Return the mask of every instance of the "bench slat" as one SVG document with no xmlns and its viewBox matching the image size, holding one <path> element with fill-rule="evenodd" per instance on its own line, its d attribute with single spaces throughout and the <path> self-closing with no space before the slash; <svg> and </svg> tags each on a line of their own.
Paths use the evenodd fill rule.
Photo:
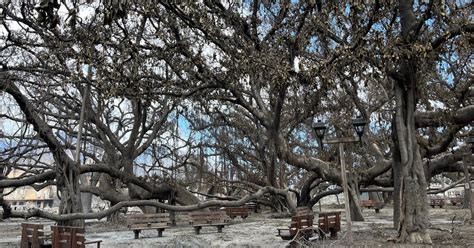
<svg viewBox="0 0 474 248">
<path fill-rule="evenodd" d="M 218 223 L 206 224 L 202 223 L 204 224 L 192 225 L 195 226 L 201 226 L 199 227 L 208 226 L 224 226 L 230 224 L 228 223 Z"/>
<path fill-rule="evenodd" d="M 169 217 L 168 219 L 144 219 L 130 220 L 126 220 L 127 224 L 144 223 L 169 223 L 170 221 Z"/>
<path fill-rule="evenodd" d="M 169 227 L 169 225 L 165 224 L 153 224 L 149 225 L 141 224 L 136 224 L 128 227 L 131 230 L 140 230 L 157 229 L 164 229 Z"/>
</svg>

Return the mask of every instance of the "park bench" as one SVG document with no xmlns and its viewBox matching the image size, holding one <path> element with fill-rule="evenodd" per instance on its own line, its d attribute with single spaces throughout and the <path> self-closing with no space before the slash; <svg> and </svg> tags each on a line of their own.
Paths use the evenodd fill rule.
<svg viewBox="0 0 474 248">
<path fill-rule="evenodd" d="M 363 207 L 370 209 L 374 209 L 376 213 L 379 213 L 380 211 L 385 205 L 384 203 L 380 201 L 368 200 L 361 200 L 360 202 L 360 206 Z"/>
<path fill-rule="evenodd" d="M 439 206 L 440 208 L 444 208 L 442 207 L 446 204 L 445 203 L 444 199 L 440 199 L 434 198 L 435 199 L 430 199 L 430 205 L 432 208 L 436 208 L 434 207 Z"/>
<path fill-rule="evenodd" d="M 232 219 L 236 218 L 235 217 L 239 216 L 243 219 L 247 218 L 249 215 L 249 209 L 246 207 L 226 207 L 225 210 L 226 214 Z"/>
<path fill-rule="evenodd" d="M 45 235 L 44 228 L 42 224 L 38 224 L 22 223 L 21 226 L 22 226 L 21 247 L 22 248 L 41 248 L 52 247 L 52 244 L 50 242 L 50 235 L 49 237 Z M 49 240 L 49 243 L 45 241 Z"/>
<path fill-rule="evenodd" d="M 100 248 L 100 244 L 103 240 L 86 241 L 85 236 L 85 229 L 81 227 L 56 226 L 55 226 L 51 226 L 52 232 L 52 248 L 85 248 L 85 245 L 90 244 L 97 244 L 97 248 Z"/>
<path fill-rule="evenodd" d="M 248 202 L 250 203 L 246 203 L 245 205 L 249 210 L 254 212 L 255 213 L 259 213 L 261 210 L 260 205 L 258 203 L 252 202 Z"/>
<path fill-rule="evenodd" d="M 279 236 L 284 240 L 289 240 L 293 239 L 296 235 L 303 235 L 307 237 L 312 235 L 313 229 L 313 224 L 314 214 L 304 214 L 300 215 L 296 215 L 291 218 L 291 223 L 289 227 L 287 228 L 277 228 L 278 232 L 277 236 Z"/>
<path fill-rule="evenodd" d="M 155 214 L 145 214 L 131 215 L 127 217 L 126 222 L 128 229 L 133 230 L 135 239 L 139 239 L 139 233 L 143 230 L 156 229 L 158 232 L 158 237 L 162 237 L 162 232 L 171 225 L 170 214 L 168 213 L 157 213 Z"/>
<path fill-rule="evenodd" d="M 225 211 L 195 211 L 189 213 L 189 223 L 194 227 L 196 235 L 200 235 L 200 230 L 205 226 L 213 226 L 217 227 L 218 231 L 218 233 L 222 233 L 222 228 L 223 230 L 224 226 L 229 224 L 229 219 Z"/>
<path fill-rule="evenodd" d="M 452 197 L 449 199 L 452 205 L 455 206 L 458 204 L 463 204 L 464 200 L 464 198 L 463 197 L 458 195 L 459 196 Z"/>
<path fill-rule="evenodd" d="M 318 222 L 319 227 L 320 231 L 320 235 L 322 238 L 326 238 L 326 234 L 330 232 L 330 238 L 333 239 L 337 239 L 337 232 L 341 231 L 340 211 L 335 211 L 337 212 L 331 212 L 319 213 Z"/>
</svg>

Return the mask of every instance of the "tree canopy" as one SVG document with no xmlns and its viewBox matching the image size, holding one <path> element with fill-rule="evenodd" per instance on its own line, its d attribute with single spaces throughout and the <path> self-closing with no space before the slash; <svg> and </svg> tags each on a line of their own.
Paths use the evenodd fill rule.
<svg viewBox="0 0 474 248">
<path fill-rule="evenodd" d="M 403 190 L 407 183 L 419 185 L 426 200 L 426 188 L 432 178 L 441 173 L 462 172 L 462 155 L 450 151 L 464 148 L 464 138 L 473 134 L 474 94 L 472 71 L 472 3 L 461 1 L 257 1 L 113 1 L 47 1 L 37 3 L 8 1 L 1 3 L 0 52 L 0 124 L 0 166 L 3 170 L 0 188 L 57 185 L 64 210 L 58 215 L 47 214 L 40 210 L 30 211 L 30 216 L 45 216 L 59 221 L 69 219 L 68 214 L 80 213 L 78 192 L 90 193 L 119 206 L 152 205 L 174 210 L 243 203 L 238 199 L 257 200 L 266 205 L 294 209 L 293 204 L 312 206 L 323 196 L 340 192 L 341 178 L 336 147 L 321 147 L 311 127 L 318 119 L 330 124 L 327 136 L 354 136 L 350 121 L 359 115 L 369 121 L 361 144 L 347 147 L 351 204 L 357 204 L 357 196 L 361 188 L 373 185 Z M 429 242 L 429 238 L 414 238 L 403 233 L 426 232 L 426 225 L 407 221 L 411 213 L 401 211 L 400 232 L 400 241 Z M 163 199 L 180 207 L 152 203 L 151 199 Z M 14 169 L 24 172 L 17 178 L 5 177 Z M 218 201 L 203 204 L 202 196 L 213 197 Z M 84 108 L 83 131 L 79 129 L 81 108 Z M 77 218 L 94 218 L 100 216 L 84 213 Z M 80 161 L 75 161 L 73 153 L 80 150 Z M 403 193 L 398 204 L 409 201 Z M 90 180 L 79 180 L 79 175 L 89 175 Z M 23 214 L 7 211 L 5 217 Z"/>
</svg>

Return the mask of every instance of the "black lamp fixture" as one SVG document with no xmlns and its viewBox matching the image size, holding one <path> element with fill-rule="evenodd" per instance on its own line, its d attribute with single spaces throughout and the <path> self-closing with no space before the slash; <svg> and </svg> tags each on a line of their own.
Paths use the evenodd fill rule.
<svg viewBox="0 0 474 248">
<path fill-rule="evenodd" d="M 367 123 L 363 117 L 359 116 L 353 120 L 352 123 L 356 132 L 360 139 L 361 139 L 362 135 L 363 137 L 365 126 Z"/>
<path fill-rule="evenodd" d="M 469 144 L 471 147 L 471 153 L 474 154 L 474 136 L 469 136 L 468 138 L 467 136 L 466 143 Z"/>
<path fill-rule="evenodd" d="M 318 122 L 313 124 L 313 128 L 316 134 L 316 135 L 321 142 L 322 142 L 323 138 L 324 138 L 325 132 L 327 128 L 325 124 L 325 123 L 320 120 L 318 120 Z"/>
</svg>

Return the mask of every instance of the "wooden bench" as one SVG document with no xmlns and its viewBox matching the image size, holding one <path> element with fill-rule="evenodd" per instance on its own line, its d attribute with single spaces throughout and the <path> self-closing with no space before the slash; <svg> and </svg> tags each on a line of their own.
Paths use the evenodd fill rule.
<svg viewBox="0 0 474 248">
<path fill-rule="evenodd" d="M 218 230 L 218 233 L 222 233 L 222 228 L 223 230 L 224 226 L 229 224 L 229 219 L 225 211 L 195 211 L 189 213 L 189 223 L 194 227 L 196 235 L 200 235 L 200 230 L 205 226 L 216 226 Z"/>
<path fill-rule="evenodd" d="M 85 229 L 81 227 L 57 226 L 51 226 L 52 232 L 53 232 L 52 237 L 52 247 L 57 248 L 67 247 L 68 248 L 85 248 L 85 244 L 97 244 L 97 248 L 100 248 L 100 244 L 103 240 L 87 241 L 85 239 Z"/>
<path fill-rule="evenodd" d="M 52 247 L 52 244 L 50 242 L 50 238 L 52 238 L 45 235 L 44 228 L 42 224 L 38 224 L 22 223 L 21 226 L 22 226 L 21 247 L 22 248 L 41 248 Z M 46 240 L 49 240 L 49 243 L 46 242 Z"/>
<path fill-rule="evenodd" d="M 457 196 L 449 198 L 450 201 L 453 206 L 457 206 L 455 205 L 460 204 L 462 205 L 464 201 L 464 198 L 461 196 Z"/>
<path fill-rule="evenodd" d="M 245 205 L 247 208 L 255 213 L 257 213 L 261 212 L 261 209 L 259 204 L 258 203 L 250 202 L 248 203 L 245 204 Z"/>
<path fill-rule="evenodd" d="M 312 230 L 313 224 L 314 214 L 304 214 L 302 215 L 296 215 L 291 218 L 291 223 L 289 227 L 287 228 L 277 228 L 278 232 L 277 236 L 279 236 L 284 240 L 290 240 L 294 238 L 297 234 L 307 236 L 308 238 L 312 235 L 313 229 Z"/>
<path fill-rule="evenodd" d="M 375 212 L 378 213 L 380 212 L 380 208 L 381 209 L 386 205 L 383 202 L 371 200 L 361 200 L 360 202 L 360 206 L 363 207 L 370 209 L 372 208 L 375 209 Z"/>
<path fill-rule="evenodd" d="M 434 198 L 436 199 L 430 199 L 430 205 L 432 208 L 436 208 L 434 207 L 439 206 L 440 208 L 444 208 L 442 207 L 446 204 L 445 203 L 444 199 L 438 199 Z"/>
<path fill-rule="evenodd" d="M 226 214 L 232 219 L 236 218 L 235 217 L 239 216 L 243 219 L 247 218 L 249 215 L 249 209 L 246 207 L 226 207 L 225 210 Z"/>
<path fill-rule="evenodd" d="M 341 211 L 336 211 L 338 212 L 331 212 L 319 213 L 318 222 L 318 223 L 320 230 L 320 235 L 322 238 L 326 238 L 326 234 L 330 232 L 330 238 L 333 239 L 337 239 L 337 234 L 341 229 L 340 225 L 341 221 L 340 222 L 340 217 Z"/>
<path fill-rule="evenodd" d="M 145 214 L 131 215 L 127 217 L 126 222 L 128 229 L 133 230 L 135 239 L 139 239 L 139 234 L 142 230 L 155 229 L 158 231 L 158 237 L 162 237 L 163 231 L 171 225 L 170 214 L 168 213 L 158 213 L 156 214 Z"/>
</svg>

